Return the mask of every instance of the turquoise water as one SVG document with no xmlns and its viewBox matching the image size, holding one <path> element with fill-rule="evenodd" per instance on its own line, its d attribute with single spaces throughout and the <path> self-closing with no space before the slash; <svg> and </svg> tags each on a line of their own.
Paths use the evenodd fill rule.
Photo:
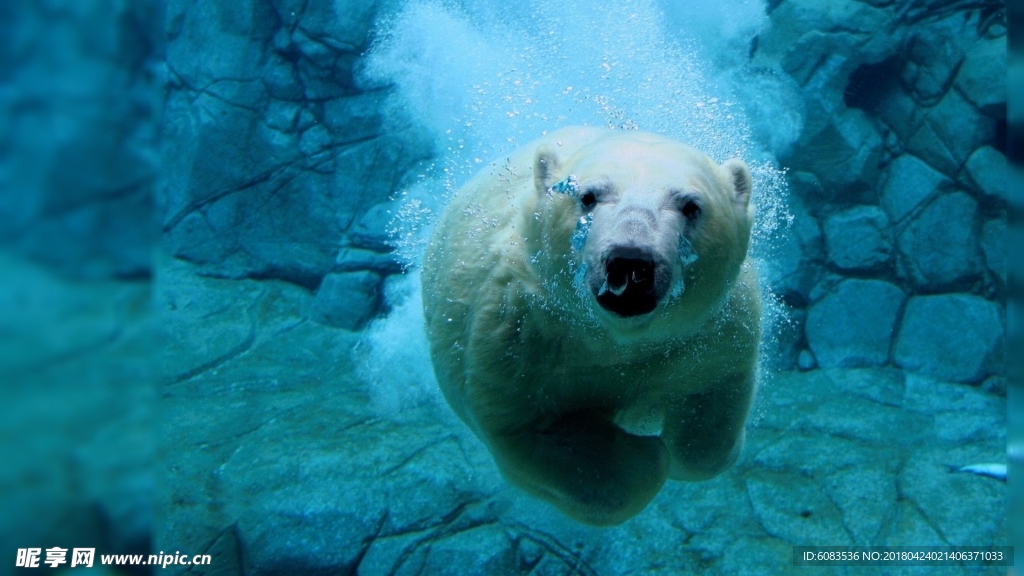
<svg viewBox="0 0 1024 576">
<path fill-rule="evenodd" d="M 1006 470 L 1020 454 L 1008 433 L 1006 347 L 1008 213 L 1005 7 L 1001 3 L 784 0 L 675 3 L 641 0 L 604 3 L 248 0 L 240 3 L 16 3 L 4 8 L 0 77 L 0 216 L 0 378 L 4 392 L 0 535 L 6 555 L 28 547 L 95 547 L 98 554 L 209 554 L 210 566 L 169 565 L 176 573 L 275 574 L 475 573 L 700 574 L 861 573 L 880 568 L 794 566 L 795 546 L 1001 546 L 1010 543 Z M 454 192 L 481 170 L 512 180 L 511 152 L 546 133 L 571 125 L 656 132 L 687 142 L 719 162 L 738 156 L 753 169 L 756 219 L 751 248 L 765 308 L 757 387 L 741 455 L 731 468 L 707 482 L 668 482 L 644 511 L 614 528 L 585 527 L 505 480 L 487 448 L 440 395 L 423 324 L 420 269 L 426 241 Z M 463 217 L 493 228 L 494 216 L 471 207 Z M 948 573 L 1003 573 L 1006 568 L 955 566 Z"/>
</svg>

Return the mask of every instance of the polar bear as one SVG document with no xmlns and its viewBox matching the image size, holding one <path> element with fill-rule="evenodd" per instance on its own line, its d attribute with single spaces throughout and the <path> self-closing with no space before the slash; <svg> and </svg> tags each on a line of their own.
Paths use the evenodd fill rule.
<svg viewBox="0 0 1024 576">
<path fill-rule="evenodd" d="M 734 158 L 720 165 L 683 143 L 652 133 L 573 127 L 552 132 L 477 175 L 456 193 L 435 229 L 424 257 L 422 285 L 425 318 L 436 376 L 449 405 L 488 447 L 500 471 L 511 483 L 551 503 L 573 519 L 592 525 L 616 525 L 641 512 L 668 478 L 693 481 L 711 478 L 731 466 L 740 452 L 754 389 L 760 330 L 760 304 L 757 276 L 746 258 L 753 220 L 751 172 L 743 161 Z"/>
</svg>

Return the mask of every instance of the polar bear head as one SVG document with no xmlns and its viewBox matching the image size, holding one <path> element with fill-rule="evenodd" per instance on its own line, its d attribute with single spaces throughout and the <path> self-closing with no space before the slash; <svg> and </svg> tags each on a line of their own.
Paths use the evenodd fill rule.
<svg viewBox="0 0 1024 576">
<path fill-rule="evenodd" d="M 563 160 L 551 146 L 540 146 L 535 155 L 534 174 L 538 200 L 537 220 L 542 225 L 540 250 L 548 254 L 549 273 L 573 276 L 573 291 L 603 324 L 625 329 L 643 327 L 657 317 L 686 324 L 701 323 L 719 306 L 735 280 L 746 257 L 753 218 L 750 202 L 752 178 L 746 163 L 734 158 L 718 165 L 698 150 L 672 139 L 648 133 L 634 132 L 605 135 Z"/>
</svg>

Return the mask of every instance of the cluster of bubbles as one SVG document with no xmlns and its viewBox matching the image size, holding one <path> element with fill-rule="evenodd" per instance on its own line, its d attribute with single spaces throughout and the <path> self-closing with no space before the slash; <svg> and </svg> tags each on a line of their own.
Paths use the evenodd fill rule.
<svg viewBox="0 0 1024 576">
<path fill-rule="evenodd" d="M 783 172 L 775 166 L 772 150 L 777 144 L 755 141 L 746 108 L 760 112 L 774 95 L 769 89 L 741 103 L 728 79 L 738 77 L 713 67 L 741 66 L 735 53 L 766 23 L 763 0 L 727 0 L 698 9 L 722 12 L 722 22 L 741 22 L 745 28 L 720 30 L 674 6 L 662 6 L 658 0 L 613 0 L 596 5 L 583 0 L 502 2 L 495 0 L 411 0 L 395 13 L 381 20 L 363 72 L 367 83 L 393 86 L 385 119 L 397 128 L 414 124 L 426 129 L 434 138 L 437 158 L 399 198 L 401 206 L 391 228 L 399 254 L 413 269 L 417 266 L 432 226 L 455 190 L 484 168 L 499 174 L 516 170 L 506 163 L 509 153 L 535 138 L 567 125 L 604 126 L 611 130 L 644 130 L 670 136 L 697 148 L 719 163 L 736 156 L 749 163 L 754 179 L 756 219 L 751 252 L 756 261 L 769 257 L 781 227 L 789 226 Z M 765 288 L 766 328 L 781 318 L 778 300 Z"/>
<path fill-rule="evenodd" d="M 514 3 L 485 1 L 459 3 L 430 0 L 413 0 L 397 13 L 382 20 L 363 75 L 373 82 L 393 85 L 389 119 L 398 126 L 414 122 L 433 134 L 439 157 L 417 184 L 404 191 L 409 202 L 419 200 L 420 214 L 406 210 L 397 221 L 399 248 L 413 247 L 401 253 L 413 255 L 421 248 L 432 218 L 438 217 L 452 192 L 487 165 L 499 170 L 508 153 L 541 135 L 563 126 L 582 124 L 625 130 L 639 129 L 664 134 L 690 144 L 720 162 L 732 157 L 746 158 L 752 169 L 758 218 L 754 241 L 755 256 L 787 220 L 782 172 L 775 167 L 768 146 L 754 141 L 745 108 L 763 106 L 763 102 L 738 102 L 724 85 L 723 74 L 711 68 L 711 58 L 696 31 L 690 35 L 670 30 L 674 8 L 665 9 L 655 0 L 622 0 L 595 5 L 579 0 L 557 3 L 535 0 Z M 750 0 L 735 0 L 735 14 L 763 15 L 763 8 Z M 757 32 L 758 19 L 748 16 L 745 20 L 748 33 Z M 693 10 L 675 16 L 694 20 Z M 736 51 L 736 42 L 717 47 Z M 709 9 L 713 15 L 724 10 L 721 6 Z M 770 99 L 773 94 L 764 92 L 759 98 Z M 731 32 L 723 29 L 715 38 Z"/>
<path fill-rule="evenodd" d="M 367 385 L 371 409 L 382 416 L 399 420 L 411 414 L 407 409 L 413 406 L 431 403 L 440 406 L 443 402 L 430 363 L 430 346 L 422 326 L 422 294 L 420 290 L 420 274 L 417 269 L 405 274 L 391 276 L 385 287 L 385 299 L 395 304 L 387 317 L 373 321 L 364 331 L 355 351 L 355 376 Z"/>
</svg>

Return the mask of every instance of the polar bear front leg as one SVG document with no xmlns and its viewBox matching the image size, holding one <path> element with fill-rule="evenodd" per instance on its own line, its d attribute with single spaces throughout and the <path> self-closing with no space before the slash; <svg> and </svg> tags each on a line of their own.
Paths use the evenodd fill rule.
<svg viewBox="0 0 1024 576">
<path fill-rule="evenodd" d="M 685 396 L 671 403 L 667 411 L 662 437 L 667 445 L 671 455 L 670 477 L 675 480 L 697 481 L 710 479 L 730 467 L 737 459 L 742 449 L 744 437 L 744 427 L 752 400 L 754 387 L 754 374 L 750 373 L 721 379 L 702 392 Z"/>
<path fill-rule="evenodd" d="M 501 470 L 507 479 L 532 493 L 553 503 L 567 515 L 583 523 L 601 526 L 618 524 L 637 514 L 652 500 L 668 477 L 670 458 L 668 451 L 660 438 L 630 435 L 612 423 L 608 414 L 595 411 L 578 411 L 536 421 L 532 426 L 516 431 L 485 434 Z"/>
</svg>

